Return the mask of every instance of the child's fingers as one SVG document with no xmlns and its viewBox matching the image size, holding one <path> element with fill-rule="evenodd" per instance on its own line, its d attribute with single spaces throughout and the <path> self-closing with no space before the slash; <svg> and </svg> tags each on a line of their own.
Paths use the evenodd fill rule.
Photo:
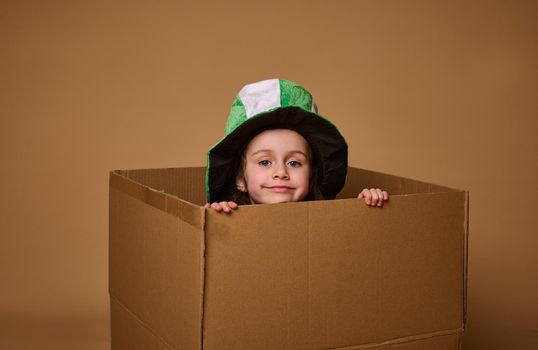
<svg viewBox="0 0 538 350">
<path fill-rule="evenodd" d="M 370 205 L 371 199 L 371 194 L 369 190 L 365 188 L 365 189 L 362 190 L 358 197 L 359 198 L 364 198 L 364 202 L 368 205 Z"/>
<path fill-rule="evenodd" d="M 238 204 L 232 201 L 224 201 L 220 202 L 206 203 L 203 208 L 211 209 L 209 208 L 213 209 L 218 212 L 222 212 L 229 213 L 234 209 L 238 208 Z"/>
<path fill-rule="evenodd" d="M 367 205 L 375 205 L 375 200 L 374 195 L 371 190 L 367 189 L 366 188 L 366 192 L 365 201 Z"/>
<path fill-rule="evenodd" d="M 224 201 L 219 203 L 221 205 L 222 209 L 225 213 L 227 213 L 231 212 L 232 209 L 230 207 L 228 203 L 229 202 Z"/>
<path fill-rule="evenodd" d="M 375 188 L 376 195 L 377 193 L 378 199 L 377 206 L 382 206 L 383 204 L 384 198 L 383 191 L 381 189 L 377 188 L 376 190 Z"/>
<path fill-rule="evenodd" d="M 211 208 L 213 208 L 215 210 L 219 212 L 222 211 L 222 208 L 220 204 L 216 202 L 215 202 L 211 204 Z"/>
<path fill-rule="evenodd" d="M 358 198 L 360 199 L 364 198 L 365 203 L 368 205 L 373 206 L 383 206 L 384 201 L 388 200 L 389 198 L 388 192 L 382 190 L 378 188 L 373 188 L 369 189 L 365 188 L 359 193 Z"/>
<path fill-rule="evenodd" d="M 370 205 L 374 206 L 378 205 L 379 200 L 379 196 L 377 190 L 371 187 L 370 192 L 372 196 L 372 197 Z"/>
</svg>

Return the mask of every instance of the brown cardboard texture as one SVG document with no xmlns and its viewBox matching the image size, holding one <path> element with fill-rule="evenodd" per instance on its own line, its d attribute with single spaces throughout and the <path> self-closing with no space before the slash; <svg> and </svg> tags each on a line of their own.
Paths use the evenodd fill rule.
<svg viewBox="0 0 538 350">
<path fill-rule="evenodd" d="M 110 175 L 110 288 L 112 323 L 112 349 L 460 349 L 465 318 L 468 192 L 351 167 L 345 187 L 337 200 L 242 206 L 230 215 L 204 209 L 205 168 L 184 168 L 112 171 Z M 387 189 L 392 196 L 383 208 L 367 207 L 363 201 L 355 198 L 362 188 L 373 186 Z"/>
</svg>

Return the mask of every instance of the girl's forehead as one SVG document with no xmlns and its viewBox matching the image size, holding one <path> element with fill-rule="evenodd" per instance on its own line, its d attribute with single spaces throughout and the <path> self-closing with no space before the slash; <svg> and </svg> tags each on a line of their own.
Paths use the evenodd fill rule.
<svg viewBox="0 0 538 350">
<path fill-rule="evenodd" d="M 297 150 L 307 153 L 309 149 L 309 145 L 305 138 L 295 131 L 287 129 L 270 129 L 262 132 L 258 134 L 251 140 L 246 149 L 247 153 L 251 153 L 261 149 L 278 151 Z"/>
</svg>

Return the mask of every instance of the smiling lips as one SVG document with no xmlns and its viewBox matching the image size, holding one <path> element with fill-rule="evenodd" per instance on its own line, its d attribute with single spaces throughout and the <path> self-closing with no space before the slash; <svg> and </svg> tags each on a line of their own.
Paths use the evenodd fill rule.
<svg viewBox="0 0 538 350">
<path fill-rule="evenodd" d="M 268 189 L 278 193 L 283 193 L 288 192 L 294 189 L 292 187 L 284 186 L 267 186 L 269 187 L 265 187 Z"/>
</svg>

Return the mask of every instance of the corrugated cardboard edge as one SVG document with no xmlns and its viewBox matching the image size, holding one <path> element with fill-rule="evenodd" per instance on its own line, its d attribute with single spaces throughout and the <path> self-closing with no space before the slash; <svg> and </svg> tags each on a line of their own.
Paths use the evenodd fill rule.
<svg viewBox="0 0 538 350">
<path fill-rule="evenodd" d="M 109 172 L 109 189 L 113 188 L 154 207 L 178 218 L 186 222 L 192 226 L 202 231 L 201 234 L 200 259 L 201 260 L 200 267 L 201 287 L 200 292 L 200 337 L 199 349 L 203 349 L 204 301 L 205 279 L 205 253 L 206 239 L 205 232 L 206 210 L 182 199 L 176 196 L 150 188 L 150 187 L 135 181 L 121 174 L 119 170 L 114 170 Z M 151 333 L 155 335 L 155 331 L 133 313 L 116 297 L 109 291 L 110 297 L 130 314 L 146 329 Z M 201 217 L 196 217 L 196 210 L 184 210 L 187 208 L 194 209 L 195 206 L 200 209 Z M 160 337 L 158 337 L 169 349 L 174 349 Z"/>
<path fill-rule="evenodd" d="M 348 168 L 348 176 L 346 180 L 346 184 L 341 192 L 337 197 L 342 199 L 347 198 L 352 198 L 356 197 L 356 189 L 365 187 L 367 188 L 379 186 L 379 177 L 383 178 L 384 183 L 383 188 L 389 192 L 391 196 L 398 195 L 407 195 L 419 193 L 440 193 L 458 191 L 462 190 L 423 181 L 381 172 L 361 168 L 351 167 Z M 356 183 L 360 181 L 360 186 Z M 350 192 L 350 188 L 354 189 Z"/>
<path fill-rule="evenodd" d="M 468 277 L 468 260 L 469 238 L 469 226 L 470 204 L 470 195 L 468 191 L 464 191 L 465 193 L 465 212 L 464 231 L 465 236 L 463 241 L 464 247 L 463 246 L 464 256 L 464 262 L 463 291 L 463 321 L 462 328 L 464 332 L 467 320 L 467 299 Z M 460 350 L 462 346 L 460 343 Z"/>
<path fill-rule="evenodd" d="M 201 280 L 200 301 L 201 299 L 200 308 L 200 340 L 199 349 L 202 350 L 204 349 L 204 336 L 205 304 L 205 296 L 206 274 L 206 230 L 206 217 L 207 209 L 203 209 L 202 226 L 203 227 L 201 249 L 201 261 L 200 265 L 201 273 Z"/>
</svg>

